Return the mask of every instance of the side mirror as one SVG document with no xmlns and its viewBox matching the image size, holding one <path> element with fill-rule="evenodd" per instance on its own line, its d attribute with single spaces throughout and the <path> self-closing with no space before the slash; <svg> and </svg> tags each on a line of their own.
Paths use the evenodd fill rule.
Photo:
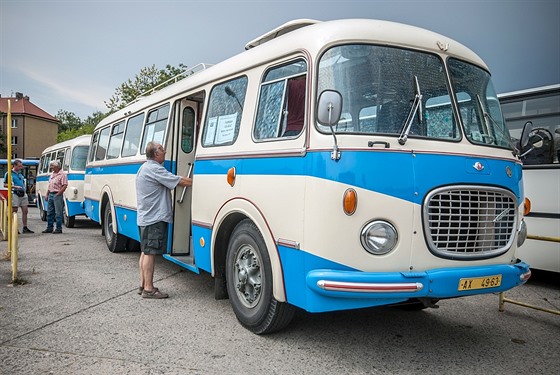
<svg viewBox="0 0 560 375">
<path fill-rule="evenodd" d="M 342 98 L 341 94 L 337 91 L 333 90 L 325 90 L 320 94 L 317 106 L 317 121 L 322 125 L 332 126 L 335 124 L 337 124 L 340 119 L 342 108 Z"/>
<path fill-rule="evenodd" d="M 522 132 L 520 140 L 520 147 L 522 150 L 528 146 L 529 142 L 529 136 L 532 131 L 533 125 L 531 121 L 527 121 L 524 126 Z"/>
</svg>

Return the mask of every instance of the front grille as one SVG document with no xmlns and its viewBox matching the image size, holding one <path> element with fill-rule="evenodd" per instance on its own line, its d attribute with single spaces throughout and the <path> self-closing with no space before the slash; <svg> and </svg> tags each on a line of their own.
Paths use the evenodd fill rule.
<svg viewBox="0 0 560 375">
<path fill-rule="evenodd" d="M 453 259 L 478 259 L 494 257 L 506 252 L 511 246 L 514 240 L 517 220 L 517 201 L 516 196 L 507 190 L 491 187 L 475 187 L 474 186 L 453 186 L 436 189 L 427 195 L 424 202 L 424 225 L 425 235 L 430 251 L 438 256 Z"/>
</svg>

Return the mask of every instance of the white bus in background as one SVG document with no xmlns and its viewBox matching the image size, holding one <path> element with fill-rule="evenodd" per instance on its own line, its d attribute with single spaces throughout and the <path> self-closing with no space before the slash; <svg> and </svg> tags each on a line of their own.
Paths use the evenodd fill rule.
<svg viewBox="0 0 560 375">
<path fill-rule="evenodd" d="M 245 52 L 192 75 L 135 102 L 102 120 L 94 130 L 85 176 L 85 204 L 87 216 L 100 223 L 109 249 L 114 252 L 137 247 L 138 236 L 135 182 L 136 173 L 145 160 L 146 143 L 157 140 L 167 149 L 164 164 L 172 173 L 193 176 L 192 188 L 174 190 L 173 223 L 169 228 L 169 245 L 165 258 L 193 272 L 208 272 L 214 277 L 216 298 L 228 297 L 240 323 L 257 334 L 279 330 L 291 321 L 296 306 L 312 313 L 405 303 L 411 309 L 433 307 L 438 300 L 508 290 L 527 281 L 530 267 L 516 256 L 516 248 L 525 241 L 524 206 L 521 162 L 506 130 L 487 66 L 473 51 L 444 36 L 411 26 L 377 20 L 340 20 L 323 22 L 300 20 L 288 23 L 248 43 Z"/>
<path fill-rule="evenodd" d="M 531 120 L 533 128 L 532 137 L 542 142 L 541 146 L 535 149 L 522 158 L 525 190 L 525 196 L 531 201 L 531 211 L 525 219 L 528 226 L 528 239 L 518 252 L 519 256 L 533 268 L 547 271 L 560 272 L 560 224 L 560 84 L 553 85 L 506 93 L 498 95 L 506 122 L 512 136 L 519 139 L 524 123 Z"/>
<path fill-rule="evenodd" d="M 49 147 L 44 150 L 41 156 L 38 171 L 36 188 L 38 207 L 40 211 L 40 216 L 43 221 L 47 220 L 48 199 L 47 194 L 50 173 L 49 164 L 51 160 L 58 160 L 61 164 L 63 170 L 67 173 L 68 181 L 68 186 L 64 193 L 64 223 L 66 227 L 70 228 L 74 227 L 76 216 L 85 215 L 83 200 L 83 190 L 85 167 L 91 139 L 91 135 L 82 135 L 70 140 L 59 143 Z"/>
</svg>

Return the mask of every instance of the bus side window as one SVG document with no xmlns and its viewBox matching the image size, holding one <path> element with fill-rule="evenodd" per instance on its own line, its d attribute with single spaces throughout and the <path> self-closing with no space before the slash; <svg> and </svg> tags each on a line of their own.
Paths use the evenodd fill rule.
<svg viewBox="0 0 560 375">
<path fill-rule="evenodd" d="M 307 65 L 304 60 L 299 59 L 294 62 L 270 69 L 264 76 L 260 89 L 258 106 L 256 120 L 253 132 L 253 136 L 255 140 L 263 140 L 280 137 L 289 137 L 299 135 L 303 129 L 305 117 L 306 93 L 306 79 Z"/>
<path fill-rule="evenodd" d="M 121 121 L 113 126 L 112 129 L 111 134 L 108 145 L 107 159 L 116 158 L 119 156 L 124 132 L 124 128 L 125 122 Z"/>
<path fill-rule="evenodd" d="M 167 121 L 169 117 L 170 104 L 165 105 L 160 107 L 149 112 L 145 126 L 140 153 L 143 154 L 145 153 L 145 149 L 148 142 L 153 141 L 163 144 L 165 139 L 165 135 L 167 126 Z"/>
<path fill-rule="evenodd" d="M 56 159 L 55 160 L 59 161 L 60 164 L 63 169 L 64 167 L 64 162 L 66 153 L 66 149 L 61 149 L 63 150 L 59 150 L 56 155 Z"/>
<path fill-rule="evenodd" d="M 248 80 L 246 76 L 244 76 L 219 84 L 213 87 L 210 93 L 208 108 L 203 132 L 202 145 L 206 147 L 211 146 L 221 146 L 235 144 L 239 131 L 245 98 Z"/>
<path fill-rule="evenodd" d="M 68 172 L 69 168 L 70 158 L 70 148 L 68 148 L 64 150 L 63 149 L 64 153 L 62 164 L 62 169 L 67 172 Z"/>
<path fill-rule="evenodd" d="M 97 148 L 95 155 L 95 160 L 101 160 L 105 159 L 109 139 L 110 127 L 105 127 L 107 128 L 102 129 L 99 135 L 98 143 Z"/>
<path fill-rule="evenodd" d="M 132 156 L 136 155 L 140 144 L 140 138 L 141 136 L 144 118 L 144 113 L 131 117 L 128 121 L 125 133 L 123 142 L 123 146 L 121 156 L 124 157 Z"/>
<path fill-rule="evenodd" d="M 90 162 L 92 162 L 96 153 L 97 146 L 99 135 L 100 132 L 98 131 L 94 133 L 92 137 L 92 141 L 89 153 L 88 160 Z"/>
<path fill-rule="evenodd" d="M 287 114 L 286 127 L 282 136 L 284 137 L 297 135 L 302 131 L 304 124 L 305 110 L 306 86 L 305 77 L 300 77 L 297 79 L 288 80 L 287 106 L 286 104 Z"/>
</svg>

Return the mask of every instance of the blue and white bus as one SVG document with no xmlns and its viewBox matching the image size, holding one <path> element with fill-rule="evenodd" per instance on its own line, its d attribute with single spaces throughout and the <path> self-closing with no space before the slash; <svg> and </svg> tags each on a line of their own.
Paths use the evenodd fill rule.
<svg viewBox="0 0 560 375">
<path fill-rule="evenodd" d="M 85 167 L 91 139 L 91 135 L 82 135 L 70 140 L 62 142 L 46 148 L 41 155 L 40 164 L 38 168 L 37 185 L 37 194 L 38 206 L 40 210 L 40 216 L 43 221 L 47 220 L 48 199 L 47 195 L 48 187 L 48 181 L 51 173 L 49 166 L 50 161 L 57 160 L 61 163 L 63 170 L 67 173 L 68 181 L 68 186 L 64 193 L 64 223 L 66 227 L 70 228 L 74 227 L 76 216 L 85 216 L 84 203 L 83 205 L 84 189 L 83 191 Z"/>
<path fill-rule="evenodd" d="M 532 122 L 533 130 L 529 137 L 535 137 L 539 143 L 539 147 L 528 153 L 522 158 L 525 190 L 525 194 L 531 203 L 531 212 L 525 217 L 528 227 L 528 239 L 519 250 L 520 257 L 530 264 L 531 268 L 553 272 L 560 272 L 560 114 L 560 84 L 546 86 L 506 93 L 498 95 L 506 122 L 512 136 L 519 138 L 524 125 L 528 121 Z"/>
<path fill-rule="evenodd" d="M 169 229 L 169 247 L 165 258 L 194 272 L 209 272 L 215 279 L 215 298 L 229 298 L 239 323 L 258 334 L 277 331 L 289 323 L 297 306 L 311 313 L 398 304 L 417 309 L 434 306 L 438 300 L 504 291 L 524 283 L 530 275 L 529 266 L 517 258 L 516 250 L 526 237 L 521 161 L 506 128 L 487 66 L 475 53 L 452 39 L 423 29 L 385 21 L 357 19 L 322 22 L 301 19 L 286 24 L 248 43 L 240 54 L 183 79 L 129 105 L 101 121 L 94 130 L 85 176 L 85 203 L 87 216 L 100 223 L 109 249 L 114 252 L 137 247 L 135 176 L 145 157 L 145 145 L 150 141 L 162 142 L 167 152 L 164 164 L 172 173 L 193 176 L 193 187 L 174 191 L 174 223 Z"/>
<path fill-rule="evenodd" d="M 28 195 L 29 205 L 36 205 L 36 190 L 35 181 L 37 173 L 37 169 L 39 164 L 39 159 L 20 159 L 24 167 L 22 171 L 25 179 L 26 188 L 26 192 Z M 12 164 L 14 159 L 10 160 L 6 159 L 0 159 L 0 194 L 7 200 L 7 189 L 4 185 L 4 176 L 6 172 L 12 169 Z"/>
</svg>

